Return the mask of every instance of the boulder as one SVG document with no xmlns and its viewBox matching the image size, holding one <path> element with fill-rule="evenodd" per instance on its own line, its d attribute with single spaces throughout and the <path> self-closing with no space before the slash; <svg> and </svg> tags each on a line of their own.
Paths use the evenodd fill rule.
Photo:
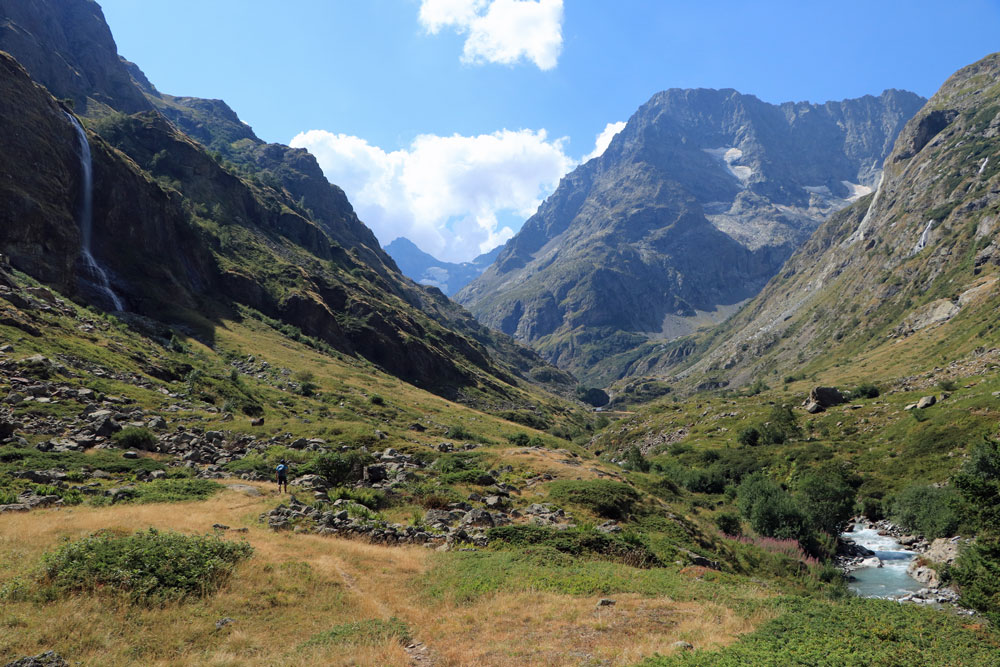
<svg viewBox="0 0 1000 667">
<path fill-rule="evenodd" d="M 819 386 L 812 389 L 809 396 L 809 401 L 815 403 L 821 408 L 827 408 L 847 402 L 847 398 L 837 389 L 833 387 L 825 387 Z"/>
<path fill-rule="evenodd" d="M 920 398 L 916 405 L 917 409 L 924 409 L 932 406 L 936 404 L 937 400 L 934 395 L 924 396 L 925 397 Z"/>
<path fill-rule="evenodd" d="M 927 565 L 921 565 L 919 561 L 915 560 L 910 565 L 907 570 L 907 574 L 919 582 L 931 588 L 935 589 L 940 586 L 940 582 L 937 571 Z"/>
<path fill-rule="evenodd" d="M 816 401 L 808 400 L 805 405 L 805 409 L 807 413 L 812 414 L 820 413 L 823 409 Z"/>
<path fill-rule="evenodd" d="M 863 568 L 867 567 L 882 568 L 884 563 L 876 556 L 871 556 L 861 561 L 858 566 Z"/>
<path fill-rule="evenodd" d="M 953 564 L 958 557 L 962 544 L 962 540 L 956 536 L 952 538 L 939 538 L 934 540 L 928 549 L 923 555 L 925 559 L 933 562 L 945 564 Z"/>
</svg>

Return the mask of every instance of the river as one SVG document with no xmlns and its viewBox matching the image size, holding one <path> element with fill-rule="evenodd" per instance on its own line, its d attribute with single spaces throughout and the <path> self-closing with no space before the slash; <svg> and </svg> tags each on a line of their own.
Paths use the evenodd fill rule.
<svg viewBox="0 0 1000 667">
<path fill-rule="evenodd" d="M 852 532 L 843 533 L 842 537 L 850 539 L 857 544 L 872 550 L 883 563 L 883 567 L 864 567 L 854 570 L 849 574 L 855 579 L 848 584 L 850 589 L 860 596 L 865 597 L 896 599 L 918 591 L 925 586 L 907 574 L 907 568 L 917 553 L 906 549 L 893 537 L 880 535 L 875 528 L 860 528 L 856 526 Z"/>
</svg>

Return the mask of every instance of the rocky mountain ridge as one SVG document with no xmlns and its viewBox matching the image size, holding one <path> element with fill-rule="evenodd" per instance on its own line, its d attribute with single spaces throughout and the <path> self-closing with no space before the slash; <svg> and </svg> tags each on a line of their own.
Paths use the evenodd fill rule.
<svg viewBox="0 0 1000 667">
<path fill-rule="evenodd" d="M 892 89 L 879 96 L 816 105 L 796 102 L 775 106 L 732 90 L 673 90 L 657 94 L 637 111 L 603 155 L 572 171 L 504 249 L 493 266 L 455 296 L 485 324 L 531 344 L 551 361 L 599 384 L 626 374 L 636 348 L 649 340 L 670 340 L 726 318 L 745 300 L 755 295 L 826 216 L 876 187 L 880 166 L 904 122 L 924 103 L 921 97 Z"/>
<path fill-rule="evenodd" d="M 418 283 L 435 287 L 441 290 L 445 295 L 452 296 L 488 268 L 495 260 L 501 251 L 501 246 L 481 255 L 468 262 L 455 263 L 442 261 L 423 251 L 412 242 L 404 237 L 399 237 L 383 248 L 390 255 L 399 267 L 402 273 Z"/>
<path fill-rule="evenodd" d="M 955 73 L 904 128 L 886 162 L 885 173 L 876 191 L 825 222 L 756 299 L 732 320 L 709 336 L 691 339 L 685 349 L 693 354 L 668 357 L 653 349 L 636 363 L 636 372 L 660 375 L 673 371 L 677 377 L 740 385 L 776 372 L 805 367 L 829 367 L 835 360 L 865 356 L 892 365 L 905 360 L 911 367 L 898 370 L 908 375 L 921 365 L 941 365 L 941 360 L 971 354 L 997 337 L 991 315 L 997 306 L 1000 257 L 996 239 L 1000 208 L 1000 54 L 994 54 Z"/>
</svg>

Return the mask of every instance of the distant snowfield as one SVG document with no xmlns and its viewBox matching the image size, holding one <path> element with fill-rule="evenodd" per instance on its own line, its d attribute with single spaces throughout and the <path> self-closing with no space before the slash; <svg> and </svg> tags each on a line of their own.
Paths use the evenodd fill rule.
<svg viewBox="0 0 1000 667">
<path fill-rule="evenodd" d="M 732 175 L 745 184 L 749 180 L 753 173 L 752 168 L 745 166 L 735 166 L 731 164 L 743 156 L 743 150 L 733 147 L 721 147 L 712 149 L 701 149 L 705 152 L 723 163 Z"/>
<path fill-rule="evenodd" d="M 847 198 L 848 201 L 854 201 L 873 192 L 873 188 L 863 185 L 852 183 L 848 181 L 841 181 L 842 184 L 848 189 L 850 194 Z"/>
</svg>

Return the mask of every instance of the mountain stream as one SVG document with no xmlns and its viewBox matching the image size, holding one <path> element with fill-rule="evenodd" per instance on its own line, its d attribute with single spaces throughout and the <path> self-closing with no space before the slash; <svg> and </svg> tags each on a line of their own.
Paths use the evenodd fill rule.
<svg viewBox="0 0 1000 667">
<path fill-rule="evenodd" d="M 925 586 L 907 574 L 907 568 L 917 553 L 906 549 L 893 537 L 886 535 L 879 535 L 877 529 L 856 527 L 852 532 L 843 533 L 842 537 L 847 538 L 862 546 L 874 551 L 876 556 L 882 563 L 882 567 L 867 566 L 856 569 L 850 573 L 854 580 L 849 582 L 848 587 L 860 596 L 892 599 L 896 599 L 918 591 Z"/>
</svg>

